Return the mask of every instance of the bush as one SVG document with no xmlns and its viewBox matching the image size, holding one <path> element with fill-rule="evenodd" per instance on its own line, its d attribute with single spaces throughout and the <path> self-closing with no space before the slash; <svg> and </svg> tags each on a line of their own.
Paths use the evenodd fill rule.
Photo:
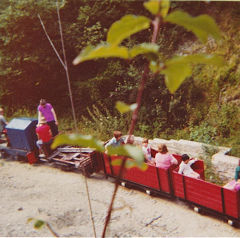
<svg viewBox="0 0 240 238">
<path fill-rule="evenodd" d="M 100 103 L 97 105 L 93 105 L 91 109 L 89 108 L 87 109 L 89 114 L 88 117 L 84 116 L 82 116 L 80 125 L 82 125 L 80 129 L 82 133 L 89 134 L 93 135 L 102 140 L 106 140 L 112 137 L 113 136 L 113 132 L 114 130 L 118 130 L 122 131 L 123 134 L 126 134 L 128 130 L 130 119 L 130 114 L 121 114 L 116 111 L 116 113 L 111 113 L 105 106 Z"/>
<path fill-rule="evenodd" d="M 204 122 L 198 126 L 190 127 L 190 140 L 196 141 L 204 143 L 206 143 L 210 144 L 215 143 L 215 138 L 217 134 L 217 131 L 215 127 L 213 127 L 206 122 Z"/>
<path fill-rule="evenodd" d="M 218 174 L 215 170 L 212 165 L 212 155 L 218 152 L 218 149 L 216 147 L 212 146 L 203 146 L 204 154 L 203 161 L 204 159 L 205 171 L 205 180 L 210 182 L 213 183 L 220 185 L 220 186 L 224 184 L 225 181 L 224 181 L 220 178 Z"/>
<path fill-rule="evenodd" d="M 7 114 L 9 118 L 9 114 L 11 118 L 11 119 L 17 117 L 23 117 L 36 118 L 38 117 L 37 113 L 37 109 L 36 111 L 31 111 L 27 108 L 25 107 L 21 107 L 23 108 L 19 108 L 18 110 L 12 110 L 9 108 L 8 107 Z"/>
</svg>

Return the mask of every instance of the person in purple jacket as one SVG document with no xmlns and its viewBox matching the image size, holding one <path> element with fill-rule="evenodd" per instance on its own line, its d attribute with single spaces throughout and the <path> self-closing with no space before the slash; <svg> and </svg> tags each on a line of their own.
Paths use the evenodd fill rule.
<svg viewBox="0 0 240 238">
<path fill-rule="evenodd" d="M 52 134 L 53 138 L 54 137 L 58 134 L 58 123 L 57 119 L 56 114 L 51 104 L 46 102 L 46 99 L 41 99 L 38 108 L 38 122 L 40 122 L 42 117 L 44 117 L 47 123 L 50 127 Z"/>
</svg>

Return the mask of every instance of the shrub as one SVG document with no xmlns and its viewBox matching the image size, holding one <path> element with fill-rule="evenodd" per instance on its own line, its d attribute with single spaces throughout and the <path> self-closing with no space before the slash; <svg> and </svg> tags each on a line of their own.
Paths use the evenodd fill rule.
<svg viewBox="0 0 240 238">
<path fill-rule="evenodd" d="M 212 146 L 203 146 L 204 154 L 203 158 L 205 167 L 205 180 L 219 185 L 223 185 L 225 181 L 224 181 L 219 177 L 218 173 L 217 173 L 212 165 L 212 155 L 218 152 L 218 149 L 216 147 Z"/>
<path fill-rule="evenodd" d="M 99 105 L 93 105 L 91 109 L 89 107 L 87 110 L 89 115 L 87 116 L 82 116 L 80 125 L 83 126 L 80 128 L 82 132 L 88 134 L 90 133 L 100 139 L 105 140 L 106 140 L 112 137 L 113 133 L 114 130 L 118 130 L 122 131 L 123 134 L 127 134 L 130 117 L 130 114 L 121 114 L 116 111 L 115 113 L 112 113 L 105 107 L 100 103 L 97 104 Z"/>
<path fill-rule="evenodd" d="M 216 128 L 210 125 L 206 122 L 204 122 L 198 126 L 190 127 L 190 140 L 206 143 L 210 144 L 214 143 L 217 132 Z"/>
</svg>

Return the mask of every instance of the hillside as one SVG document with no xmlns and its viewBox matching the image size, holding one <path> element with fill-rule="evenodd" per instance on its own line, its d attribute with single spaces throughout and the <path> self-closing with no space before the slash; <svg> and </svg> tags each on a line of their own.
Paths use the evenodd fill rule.
<svg viewBox="0 0 240 238">
<path fill-rule="evenodd" d="M 231 2 L 213 2 L 210 4 L 205 4 L 206 6 L 203 12 L 212 16 L 216 21 L 222 33 L 222 41 L 217 45 L 214 41 L 209 40 L 207 45 L 203 47 L 196 41 L 188 41 L 177 50 L 183 54 L 187 54 L 205 51 L 211 54 L 218 54 L 223 56 L 225 60 L 225 66 L 218 70 L 211 67 L 196 67 L 192 78 L 192 82 L 196 88 L 193 92 L 193 100 L 188 111 L 189 117 L 187 131 L 190 132 L 190 139 L 215 144 L 233 146 L 233 154 L 240 155 L 238 147 L 239 141 L 239 108 L 240 100 L 239 75 L 240 71 L 239 62 L 239 50 L 240 40 L 238 31 L 240 24 L 239 18 L 240 4 Z"/>
<path fill-rule="evenodd" d="M 199 42 L 194 35 L 181 27 L 170 24 L 163 24 L 158 40 L 160 54 L 163 59 L 168 59 L 172 56 L 202 52 L 209 54 L 217 54 L 223 56 L 225 60 L 225 66 L 220 69 L 211 66 L 197 65 L 192 74 L 173 95 L 166 89 L 163 76 L 150 74 L 144 90 L 140 113 L 134 134 L 150 138 L 169 138 L 193 140 L 213 144 L 233 147 L 232 154 L 240 156 L 238 145 L 240 141 L 238 130 L 240 125 L 238 118 L 240 114 L 239 107 L 240 100 L 239 77 L 239 59 L 238 55 L 240 42 L 239 24 L 240 2 L 211 2 L 173 2 L 170 10 L 182 9 L 193 16 L 208 14 L 216 21 L 222 33 L 222 40 L 217 43 L 210 38 L 205 46 Z M 71 63 L 83 48 L 90 44 L 95 45 L 106 39 L 107 32 L 112 23 L 126 14 L 142 15 L 151 17 L 149 13 L 143 6 L 143 2 L 138 0 L 128 1 L 114 0 L 116 1 L 104 0 L 97 3 L 86 0 L 81 1 L 69 0 L 60 5 L 60 10 L 70 75 L 72 90 L 78 121 L 78 125 L 84 135 L 90 133 L 105 140 L 111 136 L 114 129 L 118 129 L 126 133 L 128 129 L 129 115 L 120 115 L 115 108 L 116 101 L 120 100 L 130 104 L 135 102 L 138 83 L 145 62 L 144 58 L 140 56 L 133 60 L 127 61 L 120 59 L 101 59 L 93 61 L 88 61 L 76 66 Z M 39 21 L 38 14 L 42 18 L 47 31 L 58 51 L 62 55 L 60 35 L 58 31 L 59 26 L 57 20 L 56 5 L 46 0 L 25 0 L 23 1 L 5 1 L 0 10 L 0 104 L 5 107 L 9 119 L 16 116 L 36 115 L 36 107 L 40 98 L 47 98 L 54 106 L 61 121 L 60 126 L 62 130 L 71 130 L 73 124 L 71 116 L 71 109 L 65 72 L 49 43 Z M 148 42 L 151 37 L 151 29 L 136 34 L 122 43 L 129 48 L 137 43 Z"/>
</svg>

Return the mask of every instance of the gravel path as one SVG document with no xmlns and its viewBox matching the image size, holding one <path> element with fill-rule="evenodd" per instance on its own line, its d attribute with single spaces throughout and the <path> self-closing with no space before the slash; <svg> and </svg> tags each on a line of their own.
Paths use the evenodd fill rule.
<svg viewBox="0 0 240 238">
<path fill-rule="evenodd" d="M 89 211 L 84 180 L 84 176 L 78 173 L 66 172 L 44 165 L 32 165 L 15 161 L 0 160 L 0 236 L 44 237 L 52 235 L 46 226 L 38 230 L 33 228 L 33 222 L 28 223 L 27 220 L 31 218 L 41 219 L 49 223 L 54 230 L 62 237 L 89 237 L 94 236 L 89 215 Z M 184 203 L 179 201 L 172 201 L 168 199 L 155 197 L 151 197 L 140 191 L 127 189 L 120 187 L 118 192 L 110 225 L 107 232 L 107 236 L 116 237 L 161 237 L 187 237 L 191 236 L 212 237 L 240 237 L 240 230 L 232 227 L 228 225 L 219 219 L 201 215 L 194 212 Z M 95 174 L 92 178 L 87 179 L 90 193 L 97 236 L 101 236 L 104 222 L 114 185 L 111 181 L 106 180 L 102 174 Z"/>
</svg>

